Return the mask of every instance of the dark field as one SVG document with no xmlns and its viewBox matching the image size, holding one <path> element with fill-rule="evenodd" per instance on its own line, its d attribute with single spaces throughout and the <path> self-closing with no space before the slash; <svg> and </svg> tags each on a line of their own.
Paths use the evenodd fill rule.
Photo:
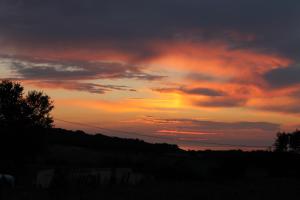
<svg viewBox="0 0 300 200">
<path fill-rule="evenodd" d="M 274 199 L 298 199 L 300 192 L 300 155 L 296 153 L 257 151 L 253 152 L 233 151 L 186 151 L 179 149 L 176 145 L 162 144 L 151 144 L 140 140 L 113 138 L 102 135 L 88 135 L 82 132 L 76 132 L 59 129 L 51 129 L 50 132 L 37 132 L 43 135 L 41 149 L 36 153 L 32 153 L 24 146 L 24 151 L 13 152 L 12 157 L 6 158 L 6 162 L 1 164 L 1 172 L 15 176 L 16 182 L 14 188 L 1 188 L 2 200 L 54 200 L 59 199 L 63 200 L 128 199 L 213 199 L 239 199 L 243 200 Z M 90 177 L 95 178 L 94 173 L 108 169 L 115 173 L 119 169 L 128 169 L 132 175 L 137 174 L 143 175 L 141 181 L 134 183 L 126 182 L 118 183 L 112 180 L 103 184 L 91 184 L 91 182 L 84 184 L 74 183 L 67 178 L 76 175 L 87 182 Z M 53 179 L 48 187 L 42 189 L 37 186 L 37 176 L 44 170 L 54 170 Z M 80 173 L 87 170 L 88 174 Z"/>
<path fill-rule="evenodd" d="M 131 187 L 127 186 L 109 187 L 105 188 L 80 190 L 70 190 L 56 191 L 31 189 L 24 190 L 20 189 L 16 189 L 8 191 L 4 199 L 11 200 L 25 200 L 29 199 L 36 200 L 41 199 L 46 200 L 51 199 L 74 200 L 86 200 L 105 199 L 109 200 L 120 199 L 128 200 L 135 199 L 163 199 L 167 200 L 174 199 L 225 199 L 251 200 L 268 199 L 298 199 L 300 192 L 300 185 L 298 179 L 267 179 L 263 180 L 258 180 L 231 181 L 191 182 L 169 182 L 149 184 Z"/>
</svg>

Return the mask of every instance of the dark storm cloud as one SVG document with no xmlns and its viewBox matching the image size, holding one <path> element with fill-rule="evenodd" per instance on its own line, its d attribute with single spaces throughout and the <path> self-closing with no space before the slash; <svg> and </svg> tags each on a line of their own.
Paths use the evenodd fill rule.
<svg viewBox="0 0 300 200">
<path fill-rule="evenodd" d="M 299 79 L 300 71 L 300 67 L 298 66 L 290 66 L 286 68 L 278 68 L 273 70 L 269 72 L 264 75 L 264 79 L 273 87 L 282 87 L 291 86 L 296 84 L 300 84 L 300 77 Z"/>
<path fill-rule="evenodd" d="M 263 51 L 279 53 L 298 60 L 300 52 L 300 28 L 299 24 L 300 12 L 300 0 L 268 0 L 264 1 L 258 0 L 225 0 L 154 0 L 150 1 L 136 0 L 123 1 L 119 0 L 46 0 L 42 1 L 34 0 L 1 0 L 0 5 L 0 20 L 1 38 L 12 41 L 16 45 L 29 42 L 34 46 L 56 47 L 60 45 L 74 46 L 78 43 L 86 44 L 91 48 L 105 48 L 103 41 L 113 41 L 115 49 L 131 51 L 139 57 L 149 57 L 157 53 L 147 46 L 153 40 L 161 39 L 166 40 L 172 39 L 213 40 L 223 40 L 228 42 L 231 48 L 251 48 Z M 250 35 L 254 35 L 253 39 Z"/>
</svg>

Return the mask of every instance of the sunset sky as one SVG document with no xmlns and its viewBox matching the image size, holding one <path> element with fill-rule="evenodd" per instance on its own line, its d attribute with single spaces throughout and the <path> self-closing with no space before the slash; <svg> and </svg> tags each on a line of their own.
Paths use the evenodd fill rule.
<svg viewBox="0 0 300 200">
<path fill-rule="evenodd" d="M 186 149 L 221 148 L 218 144 L 228 144 L 259 147 L 272 145 L 276 133 L 283 130 L 290 131 L 300 127 L 300 0 L 164 0 L 4 0 L 0 0 L 0 78 L 18 80 L 29 90 L 33 89 L 45 91 L 55 102 L 54 118 L 57 119 L 54 126 L 72 129 L 81 129 L 91 133 L 101 133 L 123 137 L 137 137 L 147 141 L 175 143 Z M 76 122 L 72 125 L 61 120 Z"/>
</svg>

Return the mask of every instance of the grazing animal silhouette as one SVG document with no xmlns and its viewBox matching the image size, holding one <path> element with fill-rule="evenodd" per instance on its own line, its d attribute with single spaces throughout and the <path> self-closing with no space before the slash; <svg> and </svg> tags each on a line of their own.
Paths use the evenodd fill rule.
<svg viewBox="0 0 300 200">
<path fill-rule="evenodd" d="M 0 184 L 1 188 L 6 187 L 8 187 L 13 188 L 15 185 L 15 180 L 14 176 L 7 174 L 0 174 Z"/>
</svg>

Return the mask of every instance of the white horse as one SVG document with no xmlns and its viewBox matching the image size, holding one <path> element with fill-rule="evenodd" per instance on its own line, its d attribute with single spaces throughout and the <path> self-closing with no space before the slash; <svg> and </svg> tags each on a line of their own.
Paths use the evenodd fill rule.
<svg viewBox="0 0 300 200">
<path fill-rule="evenodd" d="M 15 185 L 15 180 L 14 176 L 7 174 L 0 174 L 0 182 L 1 186 L 5 186 L 12 187 L 12 189 Z"/>
</svg>

